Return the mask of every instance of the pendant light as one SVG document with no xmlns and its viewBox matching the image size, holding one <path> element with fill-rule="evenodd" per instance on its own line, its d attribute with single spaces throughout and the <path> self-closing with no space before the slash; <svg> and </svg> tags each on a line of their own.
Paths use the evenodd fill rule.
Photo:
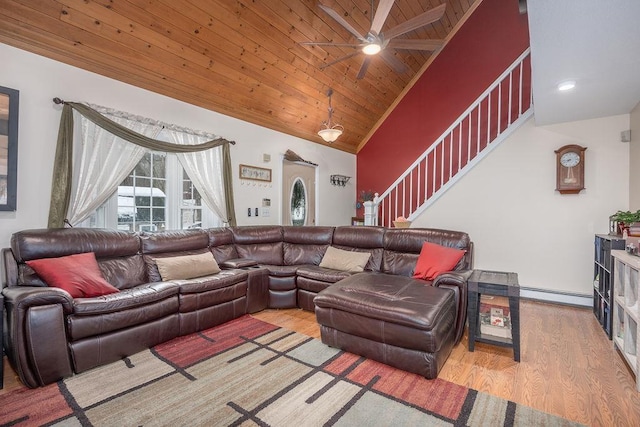
<svg viewBox="0 0 640 427">
<path fill-rule="evenodd" d="M 337 124 L 333 124 L 331 120 L 332 119 L 333 109 L 331 105 L 331 97 L 333 92 L 330 88 L 327 94 L 329 99 L 328 116 L 328 120 L 322 123 L 322 129 L 318 131 L 318 135 L 326 142 L 331 143 L 335 141 L 342 133 L 344 129 L 341 125 Z"/>
</svg>

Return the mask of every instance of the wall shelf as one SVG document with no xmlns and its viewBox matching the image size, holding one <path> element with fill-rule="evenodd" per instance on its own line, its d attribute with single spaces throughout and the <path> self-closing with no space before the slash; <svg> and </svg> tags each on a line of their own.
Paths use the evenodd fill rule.
<svg viewBox="0 0 640 427">
<path fill-rule="evenodd" d="M 339 186 L 346 186 L 346 185 L 351 178 L 351 177 L 343 175 L 337 174 L 332 174 L 334 175 L 330 175 L 330 182 L 332 185 Z"/>
</svg>

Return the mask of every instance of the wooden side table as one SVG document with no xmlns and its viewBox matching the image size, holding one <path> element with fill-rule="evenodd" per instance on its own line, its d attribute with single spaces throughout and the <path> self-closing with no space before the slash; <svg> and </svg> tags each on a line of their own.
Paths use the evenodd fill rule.
<svg viewBox="0 0 640 427">
<path fill-rule="evenodd" d="M 516 273 L 481 270 L 474 270 L 468 281 L 468 304 L 469 336 L 469 351 L 474 351 L 475 342 L 482 342 L 507 347 L 512 347 L 514 352 L 514 360 L 520 362 L 520 329 L 519 306 L 520 290 Z M 505 338 L 481 333 L 479 317 L 480 313 L 480 298 L 482 294 L 508 297 L 511 322 L 511 330 L 512 338 Z"/>
</svg>

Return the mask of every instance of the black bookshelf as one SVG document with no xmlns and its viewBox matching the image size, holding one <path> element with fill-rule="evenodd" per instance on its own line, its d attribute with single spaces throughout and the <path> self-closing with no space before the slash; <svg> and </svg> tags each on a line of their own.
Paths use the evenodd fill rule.
<svg viewBox="0 0 640 427">
<path fill-rule="evenodd" d="M 593 311 L 595 316 L 610 340 L 612 337 L 612 312 L 613 286 L 614 263 L 611 256 L 611 250 L 625 250 L 625 240 L 620 236 L 612 235 L 596 234 L 594 242 L 594 262 L 593 285 Z"/>
</svg>

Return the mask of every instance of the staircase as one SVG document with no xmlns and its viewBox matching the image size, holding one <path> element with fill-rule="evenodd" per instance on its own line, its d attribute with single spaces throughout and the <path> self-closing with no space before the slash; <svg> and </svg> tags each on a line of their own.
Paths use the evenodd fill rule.
<svg viewBox="0 0 640 427">
<path fill-rule="evenodd" d="M 373 217 L 371 223 L 389 227 L 397 217 L 402 216 L 410 220 L 415 219 L 512 133 L 533 114 L 531 88 L 530 50 L 528 48 L 502 75 L 498 77 L 454 123 L 382 194 L 373 199 L 378 208 L 373 210 Z"/>
</svg>

